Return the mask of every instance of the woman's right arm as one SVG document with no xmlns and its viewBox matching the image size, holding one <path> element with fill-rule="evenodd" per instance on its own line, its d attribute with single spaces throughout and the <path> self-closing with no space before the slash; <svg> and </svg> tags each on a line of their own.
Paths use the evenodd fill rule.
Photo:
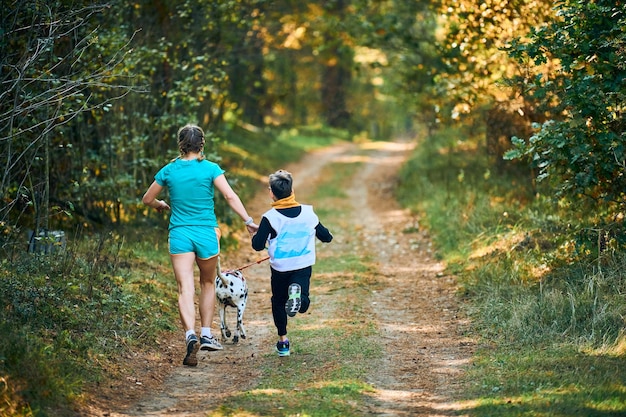
<svg viewBox="0 0 626 417">
<path fill-rule="evenodd" d="M 150 186 L 144 195 L 142 199 L 143 204 L 155 209 L 160 212 L 164 210 L 169 210 L 170 206 L 162 200 L 157 200 L 156 198 L 162 190 L 164 188 L 155 181 L 150 185 Z"/>
</svg>

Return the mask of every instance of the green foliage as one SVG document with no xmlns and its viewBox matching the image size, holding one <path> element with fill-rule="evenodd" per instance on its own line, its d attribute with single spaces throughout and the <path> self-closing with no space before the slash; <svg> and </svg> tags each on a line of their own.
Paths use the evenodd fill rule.
<svg viewBox="0 0 626 417">
<path fill-rule="evenodd" d="M 364 122 L 373 121 L 385 129 L 385 121 L 394 122 L 399 125 L 395 132 L 401 133 L 406 129 L 411 130 L 413 116 L 422 122 L 435 125 L 435 109 L 440 99 L 435 83 L 435 77 L 444 67 L 435 37 L 437 26 L 437 8 L 432 2 L 399 0 L 382 2 L 367 0 L 356 0 L 352 2 L 356 10 L 354 14 L 355 20 L 351 22 L 351 31 L 364 49 L 361 55 L 357 54 L 356 60 L 362 64 L 359 74 L 371 74 L 370 79 L 384 79 L 384 84 L 376 86 L 371 85 L 361 93 L 357 90 L 358 95 L 364 94 L 357 106 L 369 110 L 364 115 Z M 386 98 L 381 103 L 367 97 L 377 93 Z M 374 131 L 373 138 L 377 138 Z"/>
<path fill-rule="evenodd" d="M 525 90 L 507 88 L 503 81 L 510 77 L 518 76 L 523 79 L 533 75 L 535 70 L 525 65 L 519 65 L 502 50 L 515 38 L 525 36 L 530 29 L 551 21 L 554 17 L 553 6 L 554 2 L 547 0 L 520 0 L 515 2 L 504 0 L 458 0 L 436 2 L 439 19 L 439 34 L 436 45 L 439 58 L 442 62 L 434 76 L 436 85 L 434 91 L 438 98 L 436 104 L 440 109 L 437 115 L 441 122 L 447 124 L 454 120 L 469 122 L 464 118 L 479 113 L 484 106 L 491 107 L 496 103 L 527 113 L 534 113 L 532 103 L 528 103 Z M 477 122 L 484 122 L 478 118 Z"/>
<path fill-rule="evenodd" d="M 20 329 L 13 325 L 3 322 L 0 327 L 3 337 L 0 341 L 0 373 L 3 379 L 3 394 L 9 393 L 0 406 L 0 414 L 5 415 L 42 416 L 67 415 L 63 410 L 69 409 L 80 393 L 80 388 L 83 383 L 79 374 L 71 371 L 76 367 L 72 358 L 66 356 L 69 352 L 56 349 L 32 332 L 30 328 L 24 328 Z M 58 339 L 69 338 L 69 334 L 58 335 Z M 59 409 L 61 414 L 56 414 Z"/>
<path fill-rule="evenodd" d="M 141 91 L 128 82 L 128 71 L 121 65 L 128 53 L 126 34 L 117 30 L 98 31 L 99 19 L 105 19 L 108 5 L 93 5 L 89 2 L 51 2 L 44 5 L 39 1 L 20 0 L 12 3 L 2 16 L 2 27 L 7 30 L 0 46 L 4 91 L 0 98 L 0 151 L 4 165 L 0 189 L 5 205 L 0 213 L 0 219 L 12 225 L 29 222 L 34 229 L 36 220 L 47 225 L 50 219 L 65 218 L 63 211 L 72 206 L 69 192 L 81 184 L 81 176 L 92 169 L 97 172 L 110 160 L 106 159 L 102 165 L 95 165 L 91 151 L 98 142 L 93 131 L 80 122 L 91 115 L 94 121 L 102 121 L 102 115 L 110 113 L 112 102 L 134 91 Z M 82 200 L 77 200 L 73 206 L 82 209 Z M 60 208 L 48 208 L 49 203 Z"/>
<path fill-rule="evenodd" d="M 7 35 L 0 41 L 3 84 L 9 86 L 1 96 L 0 154 L 5 164 L 0 184 L 4 204 L 0 210 L 0 223 L 4 237 L 10 235 L 13 240 L 27 228 L 58 228 L 60 224 L 80 224 L 100 231 L 135 220 L 143 208 L 136 203 L 158 168 L 177 154 L 175 131 L 188 122 L 200 123 L 207 131 L 220 131 L 226 118 L 235 124 L 241 115 L 237 107 L 243 108 L 248 118 L 258 120 L 262 107 L 259 97 L 264 91 L 250 92 L 261 77 L 260 72 L 249 72 L 250 65 L 258 65 L 261 48 L 253 29 L 258 26 L 258 7 L 261 3 L 188 1 L 176 4 L 132 3 L 114 1 L 105 5 L 53 2 L 42 7 L 41 2 L 24 0 L 12 3 L 1 19 Z M 231 79 L 242 83 L 234 88 Z"/>
<path fill-rule="evenodd" d="M 574 201 L 583 196 L 592 200 L 596 207 L 609 204 L 615 212 L 623 209 L 623 195 L 626 184 L 624 173 L 626 154 L 624 135 L 623 103 L 626 99 L 624 49 L 626 42 L 623 27 L 626 22 L 626 6 L 607 0 L 591 2 L 565 1 L 557 6 L 560 19 L 546 26 L 532 31 L 528 42 L 515 41 L 511 46 L 509 54 L 521 62 L 531 61 L 540 64 L 548 59 L 560 61 L 560 70 L 543 77 L 537 77 L 525 81 L 521 88 L 530 89 L 551 119 L 536 127 L 536 133 L 526 140 L 514 139 L 515 149 L 506 156 L 510 159 L 525 158 L 537 169 L 537 180 L 549 179 L 559 195 Z"/>
<path fill-rule="evenodd" d="M 399 2 L 383 6 L 369 2 L 328 3 L 314 2 L 306 7 L 296 2 L 258 0 L 247 2 L 192 0 L 173 3 L 112 1 L 98 6 L 87 2 L 52 2 L 46 5 L 34 0 L 12 1 L 2 18 L 3 36 L 0 40 L 3 92 L 0 97 L 0 155 L 4 163 L 0 186 L 3 204 L 0 210 L 0 227 L 7 246 L 16 245 L 28 229 L 51 229 L 79 225 L 98 232 L 144 222 L 145 208 L 138 201 L 158 169 L 177 154 L 175 133 L 184 123 L 199 123 L 212 137 L 207 157 L 221 161 L 219 141 L 234 142 L 233 136 L 254 132 L 261 148 L 277 148 L 285 144 L 263 128 L 266 124 L 292 126 L 318 123 L 324 118 L 337 118 L 364 137 L 384 137 L 411 126 L 411 117 L 389 98 L 398 85 L 394 82 L 380 84 L 384 76 L 392 77 L 393 65 L 381 71 L 386 54 L 378 49 L 394 46 L 394 63 L 411 57 L 407 72 L 421 59 L 407 55 L 408 47 L 420 45 L 419 57 L 428 45 L 434 25 L 417 24 L 411 14 L 425 12 L 425 3 L 415 7 Z M 245 172 L 237 158 L 223 158 L 226 171 Z M 420 63 L 419 81 L 413 80 L 415 87 L 429 77 Z M 368 31 L 374 25 L 387 33 Z M 229 213 L 218 206 L 219 214 Z M 393 18 L 394 10 L 403 18 Z"/>
</svg>

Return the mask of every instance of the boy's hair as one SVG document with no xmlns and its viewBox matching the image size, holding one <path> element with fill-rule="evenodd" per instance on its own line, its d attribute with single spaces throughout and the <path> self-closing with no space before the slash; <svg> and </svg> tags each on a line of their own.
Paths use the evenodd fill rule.
<svg viewBox="0 0 626 417">
<path fill-rule="evenodd" d="M 274 173 L 269 175 L 269 182 L 270 188 L 275 197 L 280 200 L 281 199 L 288 197 L 292 194 L 292 185 L 293 181 L 292 176 L 288 171 L 283 170 L 279 170 Z"/>
</svg>

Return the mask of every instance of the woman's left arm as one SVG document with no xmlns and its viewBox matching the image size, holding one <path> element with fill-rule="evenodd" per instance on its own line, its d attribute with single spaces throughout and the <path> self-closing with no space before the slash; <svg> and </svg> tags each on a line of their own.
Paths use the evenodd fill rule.
<svg viewBox="0 0 626 417">
<path fill-rule="evenodd" d="M 231 208 L 237 213 L 244 222 L 249 232 L 254 234 L 258 229 L 258 225 L 255 224 L 252 217 L 248 213 L 241 200 L 232 188 L 226 179 L 224 174 L 222 174 L 213 180 L 215 186 L 222 194 Z"/>
</svg>

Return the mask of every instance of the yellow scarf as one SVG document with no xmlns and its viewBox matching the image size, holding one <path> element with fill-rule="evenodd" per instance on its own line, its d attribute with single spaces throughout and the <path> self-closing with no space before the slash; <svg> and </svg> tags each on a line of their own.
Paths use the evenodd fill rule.
<svg viewBox="0 0 626 417">
<path fill-rule="evenodd" d="M 295 192 L 291 192 L 293 193 L 289 196 L 285 198 L 272 202 L 271 204 L 273 208 L 280 209 L 295 207 L 299 206 L 300 205 L 295 199 Z"/>
</svg>

